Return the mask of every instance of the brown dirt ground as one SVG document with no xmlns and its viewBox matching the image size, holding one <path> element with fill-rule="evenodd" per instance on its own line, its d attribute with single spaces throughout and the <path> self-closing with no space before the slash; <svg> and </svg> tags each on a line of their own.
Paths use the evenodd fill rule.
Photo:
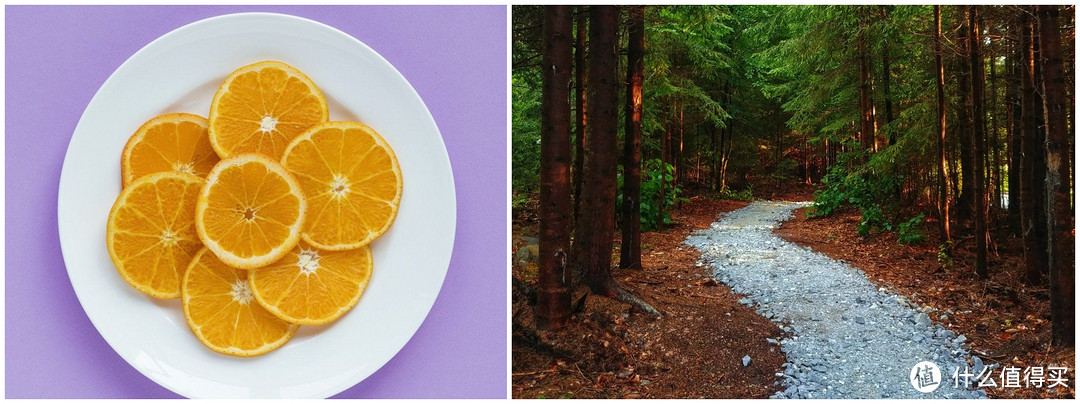
<svg viewBox="0 0 1080 404">
<path fill-rule="evenodd" d="M 513 298 L 512 398 L 765 398 L 777 391 L 778 374 L 785 359 L 779 347 L 768 345 L 765 338 L 780 338 L 781 329 L 736 301 L 741 297 L 713 281 L 707 268 L 695 266 L 700 254 L 681 244 L 691 231 L 708 226 L 721 213 L 743 207 L 746 203 L 694 197 L 671 214 L 677 224 L 661 232 L 646 232 L 642 238 L 643 270 L 614 270 L 613 275 L 622 286 L 653 305 L 666 315 L 660 319 L 630 311 L 628 305 L 602 297 L 588 296 L 582 311 L 574 314 L 570 325 L 558 331 L 539 331 L 534 328 L 531 308 L 516 289 Z M 524 245 L 522 237 L 536 235 L 536 207 L 534 202 L 514 212 L 512 252 Z M 530 285 L 535 281 L 536 267 L 533 263 L 520 267 L 514 264 L 514 277 Z M 747 354 L 752 358 L 751 364 L 744 368 L 740 359 Z M 574 296 L 584 294 L 581 287 Z"/>
<path fill-rule="evenodd" d="M 988 255 L 989 281 L 978 281 L 970 264 L 974 262 L 973 241 L 960 239 L 952 256 L 953 266 L 943 266 L 938 260 L 938 246 L 942 244 L 934 223 L 924 223 L 929 238 L 918 247 L 899 244 L 894 233 L 873 234 L 865 239 L 857 235 L 860 213 L 852 211 L 842 211 L 825 218 L 808 219 L 803 208 L 774 232 L 787 240 L 813 249 L 835 259 L 841 259 L 866 272 L 873 282 L 892 289 L 922 306 L 954 310 L 945 320 L 938 317 L 944 312 L 931 313 L 934 321 L 968 338 L 971 348 L 989 363 L 999 363 L 1003 366 L 1069 366 L 1069 379 L 1075 381 L 1075 354 L 1073 349 L 1056 350 L 1049 346 L 1050 333 L 1048 289 L 1027 287 L 1020 281 L 1022 274 L 1022 252 L 1018 240 L 1007 237 L 1005 228 L 993 234 L 997 251 Z M 1030 388 L 988 388 L 990 398 L 1075 398 L 1075 382 L 1070 388 L 1053 390 Z"/>
</svg>

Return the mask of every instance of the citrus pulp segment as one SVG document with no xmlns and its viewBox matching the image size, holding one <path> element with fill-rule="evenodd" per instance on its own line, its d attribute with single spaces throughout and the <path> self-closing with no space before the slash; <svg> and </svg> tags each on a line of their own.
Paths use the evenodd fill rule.
<svg viewBox="0 0 1080 404">
<path fill-rule="evenodd" d="M 298 183 L 279 163 L 259 154 L 243 154 L 221 161 L 211 171 L 199 195 L 195 210 L 196 228 L 200 239 L 217 257 L 230 266 L 245 269 L 255 269 L 275 261 L 283 256 L 297 244 L 305 217 L 306 201 Z"/>
<path fill-rule="evenodd" d="M 122 190 L 110 212 L 107 223 L 106 245 L 111 259 L 123 279 L 136 289 L 156 298 L 167 299 L 180 297 L 180 284 L 183 272 L 192 257 L 202 246 L 196 231 L 194 211 L 199 192 L 204 183 L 203 179 L 191 174 L 171 172 L 161 172 L 141 177 Z"/>
<path fill-rule="evenodd" d="M 138 178 L 151 173 L 172 171 L 193 174 L 203 178 L 219 160 L 210 143 L 207 132 L 208 120 L 200 116 L 184 113 L 174 113 L 159 116 L 151 119 L 145 123 L 131 136 L 122 153 L 121 170 L 122 182 L 125 187 Z"/>
<path fill-rule="evenodd" d="M 209 139 L 215 151 L 223 158 L 242 153 L 262 153 L 278 161 L 286 147 L 292 139 L 314 124 L 327 121 L 328 109 L 326 100 L 322 93 L 304 73 L 289 65 L 278 61 L 263 61 L 239 68 L 228 76 L 213 97 L 209 117 Z"/>
<path fill-rule="evenodd" d="M 309 243 L 322 249 L 331 250 L 351 249 L 366 245 L 386 232 L 396 218 L 402 192 L 402 177 L 396 156 L 390 146 L 376 131 L 364 124 L 353 122 L 327 122 L 313 127 L 293 140 L 285 152 L 282 163 L 298 180 L 308 199 L 310 214 L 302 237 Z"/>
<path fill-rule="evenodd" d="M 255 302 L 247 278 L 247 271 L 228 267 L 205 248 L 200 250 L 192 260 L 185 273 L 182 286 L 182 305 L 186 321 L 199 340 L 210 349 L 220 353 L 238 356 L 254 356 L 264 354 L 281 346 L 291 338 L 299 326 L 282 321 Z"/>
<path fill-rule="evenodd" d="M 356 305 L 368 283 L 372 272 L 372 257 L 370 249 L 366 246 L 356 249 L 341 251 L 321 250 L 302 242 L 283 258 L 266 267 L 249 273 L 249 282 L 256 300 L 271 313 L 288 322 L 300 324 L 325 324 L 338 318 Z"/>
</svg>

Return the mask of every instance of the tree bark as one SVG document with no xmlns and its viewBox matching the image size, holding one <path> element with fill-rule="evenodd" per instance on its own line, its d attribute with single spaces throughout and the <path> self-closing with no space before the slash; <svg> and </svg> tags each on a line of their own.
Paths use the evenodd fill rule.
<svg viewBox="0 0 1080 404">
<path fill-rule="evenodd" d="M 869 55 L 867 40 L 864 26 L 861 22 L 858 38 L 859 85 L 860 114 L 860 136 L 859 141 L 865 153 L 869 153 L 874 148 L 876 136 L 874 129 L 873 104 L 871 100 Z"/>
<path fill-rule="evenodd" d="M 1045 177 L 1044 137 L 1039 127 L 1042 116 L 1042 110 L 1036 90 L 1038 81 L 1035 24 L 1032 7 L 1025 6 L 1021 16 L 1023 31 L 1021 38 L 1021 46 L 1023 54 L 1021 74 L 1022 78 L 1021 98 L 1022 104 L 1022 162 L 1020 184 L 1020 193 L 1021 233 L 1023 238 L 1026 273 L 1026 282 L 1031 285 L 1042 285 L 1042 275 L 1048 271 L 1048 257 L 1046 256 Z"/>
<path fill-rule="evenodd" d="M 1021 234 L 1020 226 L 1021 222 L 1021 165 L 1022 160 L 1021 129 L 1023 125 L 1020 89 L 1022 81 L 1021 74 L 1023 55 L 1022 47 L 1019 43 L 1024 27 L 1020 23 L 1016 30 L 1016 37 L 1018 41 L 1013 43 L 1010 57 L 1006 59 L 1009 78 L 1007 82 L 1006 92 L 1008 116 L 1008 187 L 1007 220 L 1011 233 L 1020 238 Z"/>
<path fill-rule="evenodd" d="M 589 141 L 586 145 L 580 221 L 575 228 L 574 261 L 585 275 L 592 293 L 626 302 L 641 310 L 656 315 L 660 315 L 656 309 L 620 288 L 611 275 L 611 258 L 614 227 L 614 217 L 616 186 L 616 136 L 618 120 L 618 80 L 616 72 L 617 56 L 618 10 L 617 6 L 590 6 L 589 37 L 588 107 L 590 123 L 587 127 Z"/>
<path fill-rule="evenodd" d="M 571 62 L 571 8 L 567 6 L 550 6 L 544 8 L 544 37 L 542 89 L 542 125 L 540 176 L 540 238 L 539 242 L 537 303 L 535 310 L 538 327 L 544 329 L 557 329 L 565 325 L 571 314 L 571 291 L 570 287 L 572 275 L 568 269 L 568 259 L 571 212 L 570 187 L 570 125 L 569 86 Z"/>
<path fill-rule="evenodd" d="M 988 195 L 991 195 L 989 207 L 996 210 L 1001 208 L 1001 160 L 999 144 L 999 119 L 997 98 L 998 98 L 996 65 L 997 61 L 996 49 L 988 57 L 990 69 L 989 77 L 990 91 L 989 101 L 990 105 L 988 115 L 992 125 L 990 130 L 987 134 L 990 150 L 987 157 L 987 182 L 992 192 L 988 191 Z M 988 37 L 993 34 L 988 26 Z M 991 40 L 990 49 L 995 49 Z"/>
<path fill-rule="evenodd" d="M 1065 93 L 1065 82 L 1060 48 L 1061 44 L 1058 19 L 1059 15 L 1058 6 L 1038 6 L 1040 51 L 1042 52 L 1046 132 L 1046 185 L 1048 229 L 1048 248 L 1053 344 L 1070 347 L 1074 345 L 1075 326 L 1074 309 L 1074 224 L 1070 202 L 1068 139 Z"/>
<path fill-rule="evenodd" d="M 727 168 L 730 161 L 730 157 L 733 146 L 733 133 L 735 121 L 734 118 L 727 123 L 727 127 L 725 129 L 726 135 L 726 139 L 723 151 L 722 150 L 723 156 L 722 163 L 720 169 L 720 189 L 723 193 L 726 189 L 726 178 Z"/>
<path fill-rule="evenodd" d="M 894 120 L 891 92 L 891 72 L 889 52 L 888 39 L 882 41 L 882 79 L 885 114 L 885 119 L 884 124 L 888 125 Z M 896 143 L 896 131 L 890 128 L 888 138 L 888 145 L 891 146 Z M 881 12 L 883 21 L 888 19 L 888 6 L 882 5 Z"/>
<path fill-rule="evenodd" d="M 803 158 L 804 182 L 804 185 L 811 185 L 810 163 L 810 151 L 813 150 L 808 147 L 808 134 L 803 134 L 803 146 L 802 150 Z"/>
<path fill-rule="evenodd" d="M 981 51 L 981 34 L 979 20 L 979 6 L 968 5 L 969 52 L 971 71 L 971 92 L 973 124 L 974 158 L 974 173 L 973 177 L 975 196 L 975 209 L 976 273 L 981 279 L 986 279 L 988 275 L 986 256 L 988 239 L 987 226 L 987 195 L 985 191 L 985 139 L 986 125 L 985 120 L 984 87 L 985 81 Z"/>
<path fill-rule="evenodd" d="M 640 204 L 642 113 L 643 109 L 643 63 L 644 41 L 644 6 L 631 6 L 629 10 L 628 23 L 628 57 L 626 78 L 625 128 L 623 163 L 623 177 L 622 236 L 620 268 L 628 268 L 641 269 Z"/>
<path fill-rule="evenodd" d="M 680 177 L 682 169 L 682 165 L 684 146 L 684 132 L 685 128 L 684 113 L 684 103 L 679 101 L 679 119 L 677 145 L 674 149 L 672 158 L 673 162 L 673 169 L 672 190 L 676 189 L 680 183 Z"/>
<path fill-rule="evenodd" d="M 956 215 L 956 220 L 961 229 L 971 229 L 964 224 L 975 214 L 975 189 L 974 144 L 972 135 L 973 127 L 971 113 L 971 75 L 972 68 L 969 58 L 969 39 L 970 29 L 966 15 L 965 6 L 957 6 L 957 14 L 962 22 L 960 31 L 956 43 L 959 69 L 957 77 L 960 102 L 957 106 L 957 138 L 959 142 L 960 168 L 960 185 Z"/>
<path fill-rule="evenodd" d="M 656 231 L 662 231 L 664 227 L 664 221 L 666 181 L 666 166 L 669 159 L 671 133 L 673 129 L 673 112 L 670 107 L 665 105 L 662 109 L 665 121 L 664 130 L 661 135 L 661 142 L 659 162 L 659 189 L 655 203 L 657 208 L 656 227 Z"/>
<path fill-rule="evenodd" d="M 580 210 L 580 198 L 583 178 L 582 176 L 585 150 L 587 117 L 586 100 L 586 56 L 587 34 L 586 24 L 587 20 L 587 6 L 577 6 L 576 39 L 574 68 L 576 76 L 575 82 L 576 104 L 577 113 L 576 118 L 576 130 L 575 149 L 572 172 L 573 194 L 573 213 L 576 223 Z"/>
<path fill-rule="evenodd" d="M 941 35 L 941 11 L 939 5 L 934 5 L 934 12 L 935 35 L 934 40 L 936 77 L 938 107 L 937 111 L 938 117 L 938 134 L 937 138 L 939 157 L 939 171 L 938 186 L 942 239 L 950 242 L 950 227 L 949 202 L 947 182 L 947 162 L 945 145 L 946 141 L 946 115 L 944 85 L 944 70 L 942 60 Z"/>
</svg>

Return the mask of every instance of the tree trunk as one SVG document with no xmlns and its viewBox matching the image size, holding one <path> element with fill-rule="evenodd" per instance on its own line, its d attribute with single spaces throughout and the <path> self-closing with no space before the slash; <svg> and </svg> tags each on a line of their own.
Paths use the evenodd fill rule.
<svg viewBox="0 0 1080 404">
<path fill-rule="evenodd" d="M 1021 71 L 1023 56 L 1022 48 L 1019 43 L 1014 42 L 1010 57 L 1006 59 L 1009 78 L 1007 82 L 1006 93 L 1008 117 L 1008 187 L 1007 220 L 1011 232 L 1014 236 L 1021 237 L 1021 216 L 1020 212 L 1021 202 L 1020 190 L 1022 156 L 1021 151 L 1021 129 L 1023 125 L 1020 89 L 1022 80 Z M 1017 31 L 1016 38 L 1020 38 L 1024 29 L 1022 23 Z"/>
<path fill-rule="evenodd" d="M 710 186 L 712 190 L 719 190 L 719 181 L 718 176 L 720 168 L 721 153 L 723 146 L 723 128 L 717 125 L 714 129 L 712 135 L 713 143 L 712 141 L 711 167 Z"/>
<path fill-rule="evenodd" d="M 1068 138 L 1065 93 L 1065 82 L 1060 48 L 1061 44 L 1058 19 L 1059 15 L 1058 6 L 1041 6 L 1037 6 L 1040 30 L 1040 50 L 1042 54 L 1045 103 L 1046 140 L 1045 144 L 1047 165 L 1046 184 L 1048 228 L 1048 248 L 1053 344 L 1060 346 L 1072 347 L 1074 343 L 1074 234 L 1073 210 L 1070 205 Z"/>
<path fill-rule="evenodd" d="M 665 120 L 664 130 L 661 135 L 661 146 L 659 162 L 659 189 L 655 203 L 657 207 L 656 226 L 656 231 L 662 231 L 664 227 L 665 193 L 666 187 L 666 183 L 665 179 L 667 174 L 666 165 L 669 159 L 670 148 L 669 147 L 673 124 L 672 111 L 666 105 L 663 109 L 666 113 L 662 114 Z"/>
<path fill-rule="evenodd" d="M 586 152 L 580 221 L 575 228 L 574 261 L 585 275 L 592 293 L 629 303 L 642 310 L 659 316 L 656 309 L 621 289 L 611 275 L 611 257 L 613 242 L 617 160 L 616 156 L 618 113 L 618 80 L 616 72 L 617 56 L 618 10 L 617 6 L 590 6 L 589 37 L 588 107 L 590 122 L 587 128 L 589 141 L 586 145 Z"/>
<path fill-rule="evenodd" d="M 726 136 L 726 140 L 722 151 L 723 155 L 722 163 L 720 169 L 720 187 L 722 193 L 726 190 L 726 178 L 727 168 L 730 161 L 730 156 L 733 146 L 733 133 L 735 121 L 733 118 L 727 125 L 729 125 L 725 128 Z"/>
<path fill-rule="evenodd" d="M 975 179 L 973 129 L 971 113 L 972 102 L 971 97 L 971 84 L 972 68 L 969 57 L 969 40 L 970 28 L 966 17 L 967 11 L 964 6 L 957 6 L 957 14 L 962 22 L 960 31 L 956 43 L 959 69 L 957 77 L 960 102 L 957 106 L 957 131 L 959 143 L 960 165 L 960 190 L 958 197 L 956 220 L 961 229 L 971 229 L 964 224 L 975 214 Z"/>
<path fill-rule="evenodd" d="M 678 111 L 679 115 L 677 146 L 675 147 L 672 154 L 673 166 L 673 176 L 671 189 L 673 190 L 679 186 L 683 156 L 684 136 L 684 104 L 680 101 L 678 105 L 679 107 Z"/>
<path fill-rule="evenodd" d="M 620 268 L 628 268 L 641 269 L 640 201 L 642 116 L 643 106 L 643 63 L 644 41 L 644 6 L 631 6 L 629 10 L 628 23 L 628 52 L 625 113 L 625 132 L 623 160 L 623 187 L 622 236 Z"/>
<path fill-rule="evenodd" d="M 941 37 L 941 11 L 939 5 L 934 5 L 935 19 L 935 32 L 934 41 L 938 110 L 938 131 L 939 171 L 938 186 L 942 239 L 946 241 L 951 240 L 950 234 L 948 193 L 947 180 L 947 164 L 945 144 L 946 140 L 946 115 L 944 85 L 944 70 L 942 60 Z"/>
<path fill-rule="evenodd" d="M 869 54 L 866 36 L 865 29 L 860 29 L 858 39 L 859 78 L 860 120 L 860 136 L 859 141 L 865 153 L 869 153 L 874 147 L 876 135 L 874 129 L 873 105 L 871 100 L 870 77 Z"/>
<path fill-rule="evenodd" d="M 1022 86 L 1021 90 L 1022 108 L 1022 162 L 1020 184 L 1020 194 L 1021 232 L 1023 239 L 1027 283 L 1031 285 L 1042 285 L 1042 275 L 1048 271 L 1048 259 L 1046 255 L 1045 178 L 1044 136 L 1039 128 L 1042 112 L 1036 91 L 1037 77 L 1035 41 L 1035 25 L 1030 6 L 1025 6 L 1025 11 L 1021 13 L 1023 32 L 1021 38 L 1022 58 Z"/>
<path fill-rule="evenodd" d="M 575 85 L 577 114 L 576 119 L 576 131 L 575 148 L 572 173 L 573 193 L 573 213 L 576 223 L 580 210 L 580 200 L 583 177 L 582 177 L 586 138 L 587 111 L 586 107 L 586 47 L 587 41 L 586 16 L 587 6 L 577 6 L 576 37 L 574 69 L 576 74 Z"/>
<path fill-rule="evenodd" d="M 986 128 L 985 119 L 984 88 L 985 80 L 983 68 L 984 64 L 981 54 L 981 34 L 978 14 L 980 6 L 968 5 L 969 51 L 971 69 L 972 107 L 973 123 L 974 159 L 975 209 L 976 273 L 981 279 L 986 279 L 988 275 L 986 258 L 988 237 L 987 228 L 987 195 L 985 191 L 985 184 L 984 165 L 986 152 L 985 147 L 985 136 Z"/>
<path fill-rule="evenodd" d="M 537 303 L 535 310 L 538 327 L 544 329 L 557 329 L 565 325 L 571 313 L 571 282 L 572 275 L 568 269 L 568 258 L 571 214 L 570 197 L 570 123 L 569 88 L 571 61 L 571 8 L 567 6 L 550 6 L 544 8 L 544 36 L 542 90 L 542 124 L 540 180 L 540 238 L 539 242 Z"/>
<path fill-rule="evenodd" d="M 885 114 L 885 125 L 890 124 L 894 118 L 890 86 L 891 82 L 891 72 L 888 41 L 886 38 L 882 43 L 882 79 Z M 891 146 L 895 144 L 896 140 L 896 131 L 890 128 L 888 138 L 888 145 Z M 888 20 L 888 6 L 883 5 L 881 8 L 882 20 Z"/>
<path fill-rule="evenodd" d="M 777 179 L 777 193 L 783 193 L 783 182 L 784 174 L 781 170 L 781 166 L 780 162 L 783 156 L 783 145 L 782 141 L 783 129 L 783 124 L 780 118 L 781 112 L 778 108 L 775 112 L 776 116 L 774 120 L 776 136 L 776 144 L 774 152 L 774 169 Z"/>
<path fill-rule="evenodd" d="M 988 147 L 985 167 L 987 179 L 987 192 L 989 200 L 988 209 L 994 210 L 1000 208 L 999 170 L 1000 166 L 998 143 L 998 129 L 997 98 L 996 51 L 991 38 L 987 59 L 990 69 L 988 80 L 990 91 L 987 101 L 989 103 L 987 115 L 989 121 L 990 129 L 986 135 L 987 147 Z M 987 29 L 987 36 L 992 37 L 992 23 Z"/>
<path fill-rule="evenodd" d="M 803 146 L 802 150 L 803 158 L 804 182 L 805 185 L 811 185 L 812 181 L 811 180 L 809 158 L 811 149 L 808 146 L 808 134 L 804 134 L 803 139 Z"/>
</svg>

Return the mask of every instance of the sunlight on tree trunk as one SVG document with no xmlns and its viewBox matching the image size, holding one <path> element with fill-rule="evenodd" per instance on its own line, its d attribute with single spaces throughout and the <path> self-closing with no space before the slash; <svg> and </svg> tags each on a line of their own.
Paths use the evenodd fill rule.
<svg viewBox="0 0 1080 404">
<path fill-rule="evenodd" d="M 628 18 L 628 51 L 625 116 L 625 133 L 623 159 L 623 179 L 622 234 L 620 268 L 628 268 L 641 269 L 640 201 L 642 116 L 643 98 L 644 6 L 630 6 Z"/>
<path fill-rule="evenodd" d="M 939 165 L 938 169 L 939 173 L 938 181 L 939 205 L 942 239 L 947 242 L 951 240 L 950 231 L 949 198 L 947 183 L 946 156 L 946 114 L 944 86 L 944 68 L 942 62 L 941 35 L 941 10 L 939 5 L 934 5 L 934 16 L 935 32 L 934 41 L 936 80 L 937 87 L 938 143 Z"/>
</svg>

